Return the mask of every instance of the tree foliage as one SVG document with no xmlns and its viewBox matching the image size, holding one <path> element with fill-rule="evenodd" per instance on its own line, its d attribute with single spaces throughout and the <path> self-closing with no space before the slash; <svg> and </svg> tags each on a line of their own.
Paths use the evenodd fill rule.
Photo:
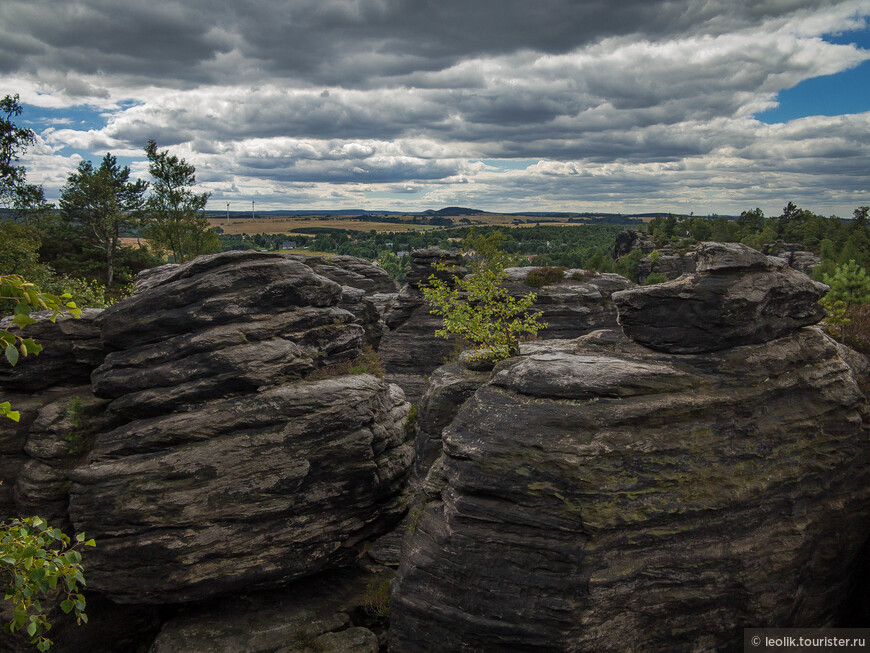
<svg viewBox="0 0 870 653">
<path fill-rule="evenodd" d="M 26 169 L 17 163 L 20 154 L 24 153 L 29 145 L 35 144 L 36 136 L 32 130 L 16 126 L 12 119 L 23 113 L 18 94 L 5 96 L 0 102 L 0 206 L 14 209 L 16 216 L 29 222 L 44 216 L 52 207 L 45 200 L 43 189 L 40 185 L 27 184 L 26 179 Z"/>
<path fill-rule="evenodd" d="M 504 237 L 497 231 L 486 236 L 471 233 L 466 240 L 466 248 L 475 254 L 470 263 L 470 274 L 461 278 L 455 274 L 457 269 L 446 264 L 434 264 L 436 271 L 453 275 L 449 282 L 439 278 L 433 273 L 429 278 L 429 284 L 420 288 L 430 305 L 430 313 L 442 317 L 443 327 L 435 332 L 437 336 L 447 338 L 451 334 L 457 334 L 482 348 L 480 357 L 496 361 L 515 355 L 518 351 L 521 334 L 534 334 L 548 325 L 539 321 L 541 313 L 530 313 L 536 296 L 533 292 L 518 298 L 511 296 L 503 285 L 507 277 L 505 270 L 506 255 L 498 247 Z"/>
<path fill-rule="evenodd" d="M 52 602 L 59 600 L 61 609 L 66 613 L 74 613 L 78 624 L 87 622 L 85 597 L 80 593 L 80 586 L 85 586 L 79 546 L 95 546 L 95 540 L 87 540 L 84 533 L 77 534 L 73 545 L 69 537 L 56 528 L 52 528 L 39 516 L 0 522 L 0 574 L 5 592 L 5 600 L 12 602 L 12 620 L 5 626 L 10 632 L 24 631 L 39 651 L 47 651 L 53 643 L 46 635 L 51 627 L 43 601 L 48 596 Z"/>
<path fill-rule="evenodd" d="M 80 162 L 77 171 L 69 175 L 60 197 L 60 207 L 64 217 L 71 222 L 81 225 L 85 238 L 104 252 L 106 264 L 106 285 L 111 287 L 114 277 L 114 266 L 115 254 L 119 247 L 122 229 L 133 227 L 144 205 L 143 196 L 148 186 L 147 182 L 139 180 L 130 181 L 130 170 L 128 166 L 121 167 L 114 156 L 107 152 L 98 169 L 89 161 Z"/>
<path fill-rule="evenodd" d="M 180 263 L 203 254 L 221 250 L 219 239 L 205 217 L 204 212 L 210 193 L 194 193 L 193 188 L 196 184 L 195 167 L 179 157 L 169 154 L 168 150 L 158 151 L 155 140 L 149 140 L 145 147 L 145 152 L 149 162 L 149 172 L 153 178 L 152 193 L 146 203 L 145 235 L 156 248 L 170 253 L 175 262 Z"/>
<path fill-rule="evenodd" d="M 827 322 L 838 328 L 841 339 L 847 340 L 851 334 L 849 326 L 853 319 L 853 314 L 857 306 L 870 304 L 870 278 L 864 268 L 859 266 L 854 259 L 837 268 L 832 275 L 824 275 L 824 282 L 831 287 L 829 292 L 822 298 L 821 302 L 828 312 Z"/>
<path fill-rule="evenodd" d="M 5 626 L 11 632 L 24 631 L 39 651 L 47 651 L 53 642 L 44 635 L 51 629 L 43 602 L 46 598 L 52 602 L 59 600 L 61 609 L 66 613 L 74 612 L 78 623 L 87 622 L 85 597 L 79 591 L 79 586 L 85 586 L 81 563 L 81 554 L 76 550 L 79 545 L 96 546 L 93 540 L 85 541 L 85 534 L 77 534 L 75 545 L 58 529 L 50 527 L 39 516 L 0 522 L 0 573 L 4 590 L 4 599 L 12 602 L 12 620 Z M 0 275 L 0 304 L 4 313 L 12 303 L 12 324 L 8 330 L 0 331 L 0 345 L 9 364 L 16 365 L 20 356 L 37 355 L 43 346 L 10 330 L 16 327 L 20 330 L 36 322 L 29 314 L 34 310 L 50 310 L 52 322 L 63 312 L 77 318 L 82 314 L 74 303 L 41 291 L 19 275 Z M 0 402 L 0 415 L 18 422 L 20 416 L 7 402 Z"/>
</svg>

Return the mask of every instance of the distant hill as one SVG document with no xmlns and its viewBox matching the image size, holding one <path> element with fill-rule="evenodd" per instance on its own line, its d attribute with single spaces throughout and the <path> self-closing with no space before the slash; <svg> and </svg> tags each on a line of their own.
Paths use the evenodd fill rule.
<svg viewBox="0 0 870 653">
<path fill-rule="evenodd" d="M 424 215 L 441 216 L 446 217 L 480 215 L 490 213 L 486 211 L 461 207 L 447 207 L 437 210 L 428 210 L 422 213 Z"/>
</svg>

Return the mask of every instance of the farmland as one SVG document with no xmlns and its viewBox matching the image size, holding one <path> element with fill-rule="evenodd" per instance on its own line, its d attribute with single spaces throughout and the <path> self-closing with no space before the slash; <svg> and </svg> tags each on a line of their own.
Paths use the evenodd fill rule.
<svg viewBox="0 0 870 653">
<path fill-rule="evenodd" d="M 449 220 L 441 219 L 443 224 L 431 224 L 432 217 L 424 215 L 391 216 L 379 222 L 376 216 L 364 216 L 282 215 L 245 218 L 233 214 L 229 221 L 225 218 L 212 217 L 208 218 L 211 227 L 219 227 L 225 234 L 289 234 L 306 233 L 304 229 L 336 229 L 382 233 L 386 232 L 401 233 L 415 231 L 425 231 L 447 227 L 478 226 L 531 227 L 538 225 L 556 226 L 595 223 L 595 219 L 587 221 L 579 218 L 524 216 L 489 213 L 483 213 L 475 215 L 462 216 Z M 621 222 L 631 222 L 630 218 Z"/>
</svg>

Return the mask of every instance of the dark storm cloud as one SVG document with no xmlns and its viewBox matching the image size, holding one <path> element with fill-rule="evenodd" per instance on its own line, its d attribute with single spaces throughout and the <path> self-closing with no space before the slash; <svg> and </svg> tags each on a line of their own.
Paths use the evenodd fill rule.
<svg viewBox="0 0 870 653">
<path fill-rule="evenodd" d="M 216 2 L 209 0 L 130 2 L 123 0 L 91 0 L 58 3 L 52 0 L 7 0 L 0 11 L 0 65 L 5 72 L 54 70 L 124 75 L 172 86 L 185 82 L 225 81 L 233 72 L 232 59 L 226 67 L 206 65 L 233 50 L 271 75 L 345 86 L 365 86 L 374 79 L 448 68 L 463 59 L 528 50 L 543 53 L 562 53 L 610 37 L 629 36 L 654 39 L 683 35 L 717 34 L 834 3 L 815 0 L 747 0 L 722 3 L 699 0 L 623 0 L 619 2 L 563 0 L 474 0 L 280 0 L 249 2 Z M 26 44 L 15 35 L 29 35 Z"/>
<path fill-rule="evenodd" d="M 0 6 L 0 75 L 21 87 L 23 101 L 57 108 L 87 102 L 106 111 L 105 125 L 44 129 L 40 134 L 40 156 L 27 161 L 33 179 L 61 180 L 78 151 L 97 158 L 107 150 L 136 158 L 149 137 L 192 161 L 218 200 L 246 193 L 258 197 L 357 203 L 369 193 L 392 193 L 399 201 L 471 205 L 505 208 L 539 202 L 555 207 L 579 201 L 627 206 L 644 201 L 723 201 L 801 192 L 828 202 L 852 202 L 867 185 L 867 121 L 859 115 L 836 120 L 817 117 L 778 126 L 761 125 L 751 117 L 774 103 L 777 93 L 808 78 L 840 72 L 868 56 L 853 48 L 825 43 L 819 36 L 858 24 L 869 10 L 865 0 L 625 0 L 618 2 L 599 0 L 264 0 L 256 2 L 201 0 L 137 3 L 118 0 L 5 0 Z M 539 161 L 525 169 L 488 167 L 479 160 Z"/>
</svg>

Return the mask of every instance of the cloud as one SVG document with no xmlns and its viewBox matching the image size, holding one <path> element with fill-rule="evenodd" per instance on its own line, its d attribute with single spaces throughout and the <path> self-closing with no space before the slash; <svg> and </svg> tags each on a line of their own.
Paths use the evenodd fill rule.
<svg viewBox="0 0 870 653">
<path fill-rule="evenodd" d="M 472 3 L 456 0 L 273 0 L 254 3 L 156 2 L 137 5 L 115 0 L 79 0 L 59 4 L 45 0 L 8 0 L 0 6 L 0 74 L 29 103 L 44 107 L 89 106 L 105 114 L 100 122 L 78 130 L 59 122 L 40 133 L 57 166 L 77 153 L 97 158 L 107 151 L 141 157 L 141 147 L 150 137 L 195 163 L 200 181 L 220 200 L 235 193 L 318 203 L 376 201 L 454 203 L 504 209 L 541 207 L 565 210 L 676 201 L 735 211 L 741 204 L 802 196 L 814 207 L 840 210 L 867 195 L 867 115 L 804 118 L 784 125 L 763 125 L 751 116 L 776 104 L 778 92 L 810 78 L 858 67 L 870 54 L 855 47 L 827 42 L 821 36 L 862 26 L 869 11 L 865 0 L 737 0 L 725 4 L 699 0 L 628 0 L 621 2 L 482 0 Z M 539 160 L 527 169 L 492 169 L 479 160 Z"/>
</svg>

